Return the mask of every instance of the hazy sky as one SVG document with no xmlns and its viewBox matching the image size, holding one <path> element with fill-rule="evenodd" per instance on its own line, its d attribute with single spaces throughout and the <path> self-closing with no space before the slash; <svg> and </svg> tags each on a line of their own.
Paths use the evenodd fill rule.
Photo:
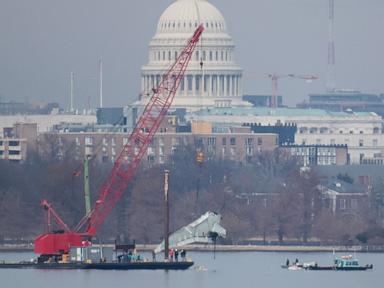
<svg viewBox="0 0 384 288">
<path fill-rule="evenodd" d="M 86 107 L 89 100 L 92 107 L 98 104 L 98 58 L 102 55 L 104 63 L 104 106 L 126 105 L 136 99 L 140 88 L 140 67 L 148 61 L 148 45 L 155 32 L 160 14 L 175 0 L 0 0 L 0 94 L 3 100 L 23 101 L 30 100 L 59 101 L 64 108 L 69 106 L 69 76 L 71 71 L 76 72 L 76 106 Z M 223 14 L 227 22 L 228 29 L 235 42 L 237 63 L 244 69 L 244 93 L 271 93 L 271 83 L 265 74 L 274 72 L 278 73 L 317 74 L 321 79 L 311 84 L 296 79 L 282 79 L 279 83 L 279 92 L 285 96 L 285 103 L 292 104 L 304 100 L 309 92 L 324 92 L 325 88 L 327 64 L 328 12 L 328 0 L 210 0 Z M 384 0 L 336 0 L 335 36 L 336 40 L 336 83 L 338 88 L 350 88 L 377 93 L 384 93 Z"/>
</svg>

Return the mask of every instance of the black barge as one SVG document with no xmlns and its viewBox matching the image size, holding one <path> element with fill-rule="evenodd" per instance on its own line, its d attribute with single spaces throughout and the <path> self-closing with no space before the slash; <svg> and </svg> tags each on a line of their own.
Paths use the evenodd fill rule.
<svg viewBox="0 0 384 288">
<path fill-rule="evenodd" d="M 65 263 L 44 263 L 28 262 L 8 263 L 4 262 L 0 263 L 0 269 L 35 269 L 58 270 L 185 270 L 191 267 L 195 263 L 192 261 L 167 262 L 163 261 L 141 261 L 143 262 L 111 263 L 87 263 L 83 262 L 75 263 L 77 262 Z"/>
</svg>

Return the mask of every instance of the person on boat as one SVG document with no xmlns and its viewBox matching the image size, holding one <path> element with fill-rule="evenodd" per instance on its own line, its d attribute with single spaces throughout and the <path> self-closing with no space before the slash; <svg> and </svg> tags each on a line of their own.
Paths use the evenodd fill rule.
<svg viewBox="0 0 384 288">
<path fill-rule="evenodd" d="M 186 260 L 186 250 L 182 249 L 180 254 L 183 262 L 184 261 Z"/>
<path fill-rule="evenodd" d="M 178 258 L 179 252 L 176 248 L 174 253 L 175 257 L 175 261 L 178 262 Z"/>
<path fill-rule="evenodd" d="M 174 251 L 175 250 L 171 249 L 169 251 L 169 257 L 171 261 L 173 261 Z"/>
<path fill-rule="evenodd" d="M 289 267 L 290 262 L 288 258 L 286 261 L 286 266 Z"/>
</svg>

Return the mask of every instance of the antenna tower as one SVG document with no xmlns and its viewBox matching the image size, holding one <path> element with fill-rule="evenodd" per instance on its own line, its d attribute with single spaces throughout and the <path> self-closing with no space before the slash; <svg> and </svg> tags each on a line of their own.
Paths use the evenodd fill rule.
<svg viewBox="0 0 384 288">
<path fill-rule="evenodd" d="M 70 75 L 70 111 L 73 112 L 74 110 L 74 72 L 71 72 Z"/>
<path fill-rule="evenodd" d="M 103 108 L 103 62 L 101 57 L 99 60 L 99 92 L 100 104 L 100 108 Z"/>
<path fill-rule="evenodd" d="M 329 29 L 328 50 L 328 59 L 327 80 L 327 92 L 333 92 L 335 89 L 335 53 L 334 34 L 334 30 L 335 10 L 334 6 L 335 0 L 329 0 Z"/>
</svg>

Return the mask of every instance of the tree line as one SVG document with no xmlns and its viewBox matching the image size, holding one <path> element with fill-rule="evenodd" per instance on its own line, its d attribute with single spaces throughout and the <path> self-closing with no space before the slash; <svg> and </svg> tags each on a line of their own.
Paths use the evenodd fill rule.
<svg viewBox="0 0 384 288">
<path fill-rule="evenodd" d="M 301 168 L 298 160 L 283 152 L 261 153 L 255 157 L 246 165 L 227 160 L 217 160 L 210 158 L 200 165 L 195 162 L 196 151 L 193 146 L 180 146 L 165 164 L 139 168 L 134 179 L 98 234 L 103 241 L 133 241 L 150 244 L 159 243 L 163 237 L 163 191 L 164 169 L 171 170 L 170 196 L 171 200 L 171 227 L 175 230 L 191 222 L 207 211 L 219 212 L 223 218 L 222 224 L 227 230 L 228 237 L 222 243 L 241 243 L 298 242 L 302 243 L 315 242 L 326 244 L 384 244 L 384 232 L 382 223 L 384 200 L 384 185 L 382 179 L 375 179 L 374 189 L 369 195 L 368 205 L 352 213 L 341 214 L 333 213 L 324 203 L 325 199 L 318 188 L 321 178 L 314 169 L 308 170 Z M 33 157 L 27 162 L 18 164 L 0 161 L 0 241 L 7 239 L 32 239 L 44 230 L 44 212 L 39 204 L 41 199 L 47 199 L 70 227 L 74 227 L 84 214 L 85 207 L 83 190 L 82 161 L 76 160 L 69 154 L 60 159 Z M 112 164 L 90 161 L 91 196 L 93 204 L 98 196 L 98 190 L 110 171 Z"/>
</svg>

